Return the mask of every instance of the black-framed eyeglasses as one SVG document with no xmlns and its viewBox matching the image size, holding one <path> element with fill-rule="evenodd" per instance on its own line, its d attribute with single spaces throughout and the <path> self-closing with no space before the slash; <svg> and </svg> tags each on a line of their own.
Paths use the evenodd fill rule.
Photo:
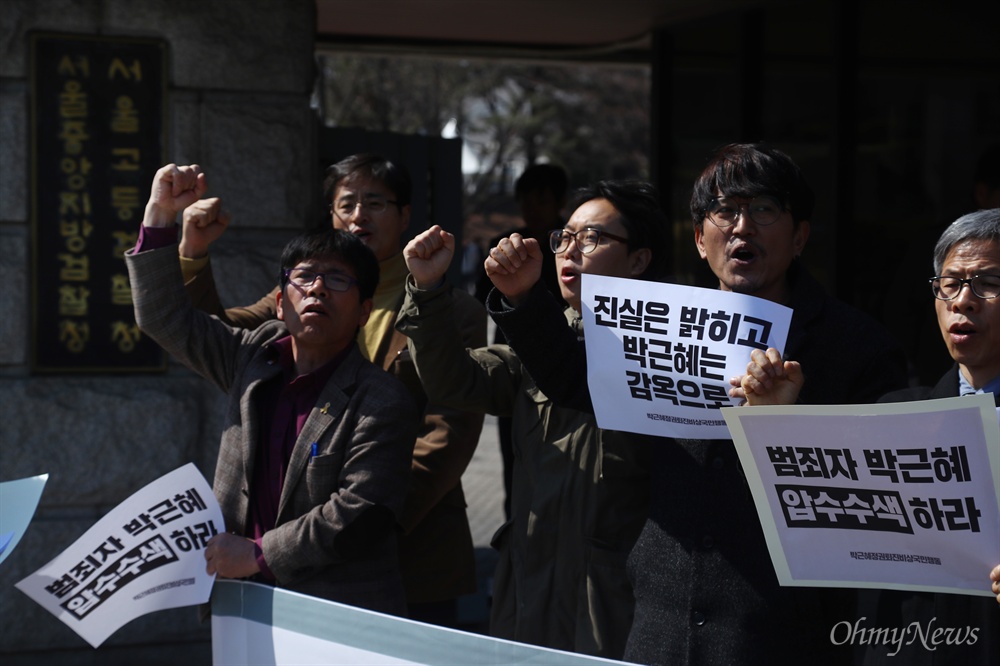
<svg viewBox="0 0 1000 666">
<path fill-rule="evenodd" d="M 556 229 L 551 231 L 549 236 L 551 249 L 556 255 L 567 251 L 571 241 L 574 241 L 582 254 L 588 254 L 594 251 L 599 244 L 602 237 L 621 242 L 627 243 L 628 239 L 597 228 L 588 227 L 575 232 L 564 229 Z"/>
<path fill-rule="evenodd" d="M 933 294 L 937 299 L 948 301 L 955 299 L 959 296 L 964 285 L 969 285 L 973 294 L 980 298 L 991 299 L 1000 296 L 1000 275 L 977 275 L 970 278 L 962 278 L 947 276 L 937 276 L 929 279 Z"/>
<path fill-rule="evenodd" d="M 726 228 L 735 225 L 741 210 L 745 209 L 745 213 L 756 225 L 767 226 L 777 221 L 786 208 L 782 201 L 775 197 L 768 195 L 758 195 L 748 202 L 741 202 L 734 198 L 726 197 L 714 197 L 712 202 L 704 211 L 705 216 L 719 228 Z"/>
<path fill-rule="evenodd" d="M 372 214 L 378 214 L 383 212 L 387 209 L 389 205 L 396 205 L 398 202 L 379 195 L 369 195 L 362 199 L 356 199 L 353 197 L 345 197 L 333 204 L 332 209 L 337 216 L 343 218 L 350 217 L 359 207 L 367 211 Z"/>
<path fill-rule="evenodd" d="M 300 288 L 307 288 L 312 286 L 318 278 L 322 278 L 322 282 L 326 288 L 336 292 L 345 292 L 359 281 L 339 271 L 322 273 L 301 268 L 293 268 L 284 270 L 284 274 L 288 282 Z"/>
</svg>

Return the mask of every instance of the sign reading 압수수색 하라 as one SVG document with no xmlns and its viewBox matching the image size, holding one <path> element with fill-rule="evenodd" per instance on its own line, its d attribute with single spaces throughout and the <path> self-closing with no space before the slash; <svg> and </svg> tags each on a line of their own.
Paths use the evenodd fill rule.
<svg viewBox="0 0 1000 666">
<path fill-rule="evenodd" d="M 105 516 L 55 559 L 18 583 L 16 587 L 58 618 L 96 648 L 118 629 L 137 617 L 154 611 L 208 602 L 214 578 L 206 572 L 204 550 L 209 539 L 225 529 L 221 511 L 210 486 L 194 465 L 190 463 L 159 478 L 133 494 Z"/>
<path fill-rule="evenodd" d="M 870 405 L 727 408 L 723 410 L 756 504 L 778 580 L 783 585 L 900 589 L 990 596 L 988 574 L 996 562 L 1000 546 L 1000 512 L 997 490 L 1000 485 L 1000 426 L 992 393 L 936 400 Z"/>
</svg>

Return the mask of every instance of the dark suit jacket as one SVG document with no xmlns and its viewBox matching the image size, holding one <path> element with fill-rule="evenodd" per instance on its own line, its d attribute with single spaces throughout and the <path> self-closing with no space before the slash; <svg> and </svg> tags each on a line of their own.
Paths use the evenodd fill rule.
<svg viewBox="0 0 1000 666">
<path fill-rule="evenodd" d="M 659 438 L 653 448 L 649 517 L 629 557 L 628 570 L 635 595 L 635 614 L 624 659 L 645 664 L 801 664 L 850 663 L 851 650 L 831 645 L 830 628 L 856 609 L 856 593 L 846 589 L 781 587 L 777 582 L 761 524 L 732 441 Z M 905 363 L 900 349 L 874 320 L 829 296 L 807 272 L 792 265 L 790 305 L 794 311 L 784 353 L 800 362 L 807 381 L 799 397 L 803 405 L 873 402 L 884 393 L 906 385 Z M 588 387 L 585 346 L 567 328 L 558 309 L 542 288 L 536 285 L 524 303 L 511 310 L 494 290 L 486 307 L 541 390 L 557 404 L 592 411 L 591 388 L 600 400 L 599 387 Z"/>
<path fill-rule="evenodd" d="M 406 613 L 398 564 L 394 526 L 402 508 L 408 482 L 417 410 L 402 384 L 365 360 L 355 346 L 337 367 L 303 426 L 286 471 L 275 528 L 263 535 L 263 554 L 280 587 L 383 612 Z M 127 256 L 137 320 L 141 329 L 181 362 L 208 379 L 229 395 L 213 488 L 222 509 L 228 531 L 248 536 L 248 516 L 254 460 L 260 441 L 257 392 L 262 383 L 281 372 L 269 344 L 288 334 L 283 322 L 275 320 L 253 331 L 233 328 L 193 308 L 183 286 L 174 246 Z M 319 453 L 310 459 L 311 445 L 315 442 Z"/>
</svg>

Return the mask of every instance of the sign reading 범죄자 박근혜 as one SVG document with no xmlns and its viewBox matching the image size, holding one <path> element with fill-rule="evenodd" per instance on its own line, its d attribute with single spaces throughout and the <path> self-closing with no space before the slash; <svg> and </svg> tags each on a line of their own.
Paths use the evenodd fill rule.
<svg viewBox="0 0 1000 666">
<path fill-rule="evenodd" d="M 115 631 L 137 617 L 155 611 L 208 602 L 215 576 L 206 573 L 204 550 L 211 537 L 225 529 L 221 511 L 210 486 L 194 465 L 190 463 L 150 483 L 119 504 L 58 556 L 15 586 L 59 619 L 94 647 L 98 647 Z"/>
<path fill-rule="evenodd" d="M 900 589 L 990 596 L 988 576 L 1000 552 L 1000 509 L 996 493 L 1000 483 L 1000 427 L 992 393 L 944 399 L 871 405 L 758 407 L 723 409 L 755 502 L 779 582 L 783 585 Z"/>
</svg>

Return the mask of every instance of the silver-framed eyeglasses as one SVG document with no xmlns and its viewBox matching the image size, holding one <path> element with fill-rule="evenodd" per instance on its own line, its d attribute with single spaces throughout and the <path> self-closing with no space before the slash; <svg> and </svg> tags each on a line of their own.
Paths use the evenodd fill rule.
<svg viewBox="0 0 1000 666">
<path fill-rule="evenodd" d="M 372 214 L 378 214 L 383 212 L 387 209 L 389 205 L 396 205 L 398 202 L 381 195 L 370 195 L 358 200 L 354 197 L 344 197 L 333 204 L 332 209 L 337 216 L 343 218 L 349 217 L 354 214 L 355 210 L 360 208 Z"/>
<path fill-rule="evenodd" d="M 991 299 L 1000 296 L 1000 275 L 977 275 L 970 278 L 961 278 L 949 276 L 937 276 L 929 279 L 934 297 L 940 300 L 950 301 L 958 297 L 964 285 L 969 285 L 973 294 L 980 298 Z"/>
<path fill-rule="evenodd" d="M 602 237 L 621 242 L 627 243 L 629 239 L 608 232 L 598 228 L 587 227 L 575 232 L 564 229 L 556 229 L 551 231 L 549 237 L 551 250 L 557 255 L 568 250 L 571 241 L 575 241 L 582 255 L 592 253 L 598 246 Z"/>
<path fill-rule="evenodd" d="M 317 278 L 321 278 L 324 285 L 327 289 L 337 292 L 345 292 L 359 281 L 339 271 L 322 273 L 302 268 L 293 268 L 284 270 L 284 274 L 288 282 L 300 288 L 309 288 L 314 284 Z"/>
<path fill-rule="evenodd" d="M 745 209 L 744 215 L 749 215 L 750 219 L 757 225 L 765 226 L 775 223 L 787 207 L 777 198 L 769 195 L 759 195 L 748 201 L 739 201 L 735 198 L 727 197 L 714 197 L 712 203 L 703 211 L 709 220 L 719 228 L 727 228 L 736 224 L 741 211 Z"/>
</svg>

